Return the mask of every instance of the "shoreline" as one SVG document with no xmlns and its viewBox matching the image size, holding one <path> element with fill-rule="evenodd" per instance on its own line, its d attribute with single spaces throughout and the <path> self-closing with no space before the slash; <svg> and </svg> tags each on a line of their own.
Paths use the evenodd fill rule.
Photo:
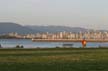
<svg viewBox="0 0 108 71">
<path fill-rule="evenodd" d="M 47 48 L 39 48 L 41 47 L 33 48 L 19 48 L 13 47 L 11 48 L 7 47 L 3 48 L 4 47 L 0 48 L 0 50 L 5 49 L 9 50 L 7 49 L 11 49 L 15 50 L 13 49 L 18 50 L 16 49 L 21 50 L 26 50 L 24 49 L 31 50 L 48 50 L 46 49 L 50 50 L 54 50 L 58 49 L 56 50 L 60 49 L 58 50 L 67 49 L 108 49 L 108 47 L 84 47 L 86 48 L 80 47 L 79 48 L 73 47 L 67 47 L 69 48 L 65 47 L 59 47 L 49 48 L 45 47 Z"/>
<path fill-rule="evenodd" d="M 81 42 L 83 40 L 81 39 L 32 39 L 33 42 Z M 108 42 L 108 39 L 97 39 L 99 40 L 93 39 L 86 39 L 87 42 Z"/>
</svg>

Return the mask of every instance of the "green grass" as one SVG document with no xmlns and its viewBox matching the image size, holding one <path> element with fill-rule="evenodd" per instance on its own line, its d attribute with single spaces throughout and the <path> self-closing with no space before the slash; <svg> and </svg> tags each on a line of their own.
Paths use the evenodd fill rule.
<svg viewBox="0 0 108 71">
<path fill-rule="evenodd" d="M 108 49 L 106 48 L 48 48 L 44 49 L 0 49 L 0 71 L 108 71 Z"/>
</svg>

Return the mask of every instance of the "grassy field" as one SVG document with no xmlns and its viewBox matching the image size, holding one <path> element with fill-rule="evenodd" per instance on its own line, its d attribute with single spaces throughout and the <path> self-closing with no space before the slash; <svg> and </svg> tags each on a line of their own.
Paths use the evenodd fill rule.
<svg viewBox="0 0 108 71">
<path fill-rule="evenodd" d="M 108 71 L 108 49 L 106 48 L 50 48 L 52 49 L 48 48 L 50 49 L 0 49 L 0 71 Z"/>
</svg>

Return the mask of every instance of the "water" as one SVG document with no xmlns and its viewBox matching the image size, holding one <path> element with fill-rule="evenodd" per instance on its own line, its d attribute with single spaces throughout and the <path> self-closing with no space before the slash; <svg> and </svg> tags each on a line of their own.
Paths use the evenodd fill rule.
<svg viewBox="0 0 108 71">
<path fill-rule="evenodd" d="M 44 48 L 48 47 L 46 48 L 51 48 L 59 46 L 60 48 L 62 45 L 63 44 L 73 44 L 73 48 L 74 47 L 78 48 L 82 46 L 83 45 L 79 42 L 75 43 L 77 42 L 32 42 L 31 40 L 27 39 L 0 39 L 0 44 L 3 45 L 1 46 L 5 48 L 9 47 L 7 48 L 15 47 L 17 45 L 22 45 L 26 48 L 34 48 L 39 47 Z M 88 42 L 87 45 L 87 47 L 93 47 L 104 46 L 108 46 L 108 42 L 104 43 L 106 42 L 101 43 L 97 42 L 91 42 L 93 43 Z"/>
</svg>

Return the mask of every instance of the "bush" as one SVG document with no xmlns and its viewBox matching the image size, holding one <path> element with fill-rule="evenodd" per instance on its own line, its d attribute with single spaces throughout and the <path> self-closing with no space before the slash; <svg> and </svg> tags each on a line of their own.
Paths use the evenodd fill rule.
<svg viewBox="0 0 108 71">
<path fill-rule="evenodd" d="M 20 48 L 24 48 L 24 46 L 22 44 Z"/>
<path fill-rule="evenodd" d="M 23 45 L 19 46 L 21 45 L 16 45 L 16 48 L 24 48 L 24 46 Z"/>
</svg>

